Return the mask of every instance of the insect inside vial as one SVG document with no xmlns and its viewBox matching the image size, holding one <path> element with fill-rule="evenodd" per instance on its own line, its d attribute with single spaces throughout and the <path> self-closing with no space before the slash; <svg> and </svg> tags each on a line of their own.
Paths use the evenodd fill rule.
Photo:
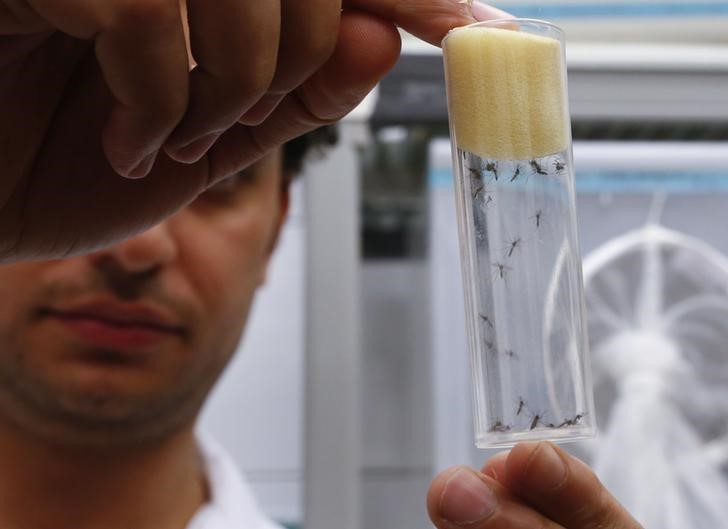
<svg viewBox="0 0 728 529">
<path fill-rule="evenodd" d="M 477 167 L 468 167 L 468 171 L 472 179 L 476 180 L 480 180 L 482 177 L 482 169 L 481 169 Z"/>
<path fill-rule="evenodd" d="M 517 409 L 516 414 L 517 416 L 520 415 L 524 408 L 526 403 L 525 404 L 525 400 L 521 397 L 519 397 L 519 400 Z"/>
<path fill-rule="evenodd" d="M 555 160 L 553 164 L 555 169 L 558 174 L 562 174 L 566 168 L 567 166 L 566 162 L 563 160 Z"/>
<path fill-rule="evenodd" d="M 494 326 L 491 320 L 488 316 L 483 314 L 479 314 L 479 317 L 492 329 Z"/>
<path fill-rule="evenodd" d="M 549 174 L 545 171 L 544 171 L 540 164 L 535 160 L 530 160 L 529 164 L 536 173 L 540 175 L 546 175 Z"/>
<path fill-rule="evenodd" d="M 567 426 L 574 426 L 580 423 L 583 418 L 585 414 L 581 413 L 583 414 L 577 414 L 574 418 L 570 419 L 566 419 L 556 427 L 561 428 Z"/>
<path fill-rule="evenodd" d="M 520 171 L 521 171 L 520 165 L 517 165 L 514 173 L 510 180 L 510 182 L 514 182 L 520 175 Z"/>
<path fill-rule="evenodd" d="M 489 432 L 493 433 L 494 432 L 505 432 L 510 431 L 511 427 L 502 423 L 502 421 L 498 420 L 490 427 Z"/>
<path fill-rule="evenodd" d="M 530 425 L 529 430 L 532 430 L 536 428 L 542 417 L 538 414 L 535 414 L 533 418 Z"/>
<path fill-rule="evenodd" d="M 536 227 L 539 228 L 541 225 L 542 220 L 543 212 L 542 210 L 537 210 L 536 212 L 531 218 L 535 220 Z"/>
<path fill-rule="evenodd" d="M 516 249 L 521 247 L 523 240 L 519 237 L 509 242 L 507 246 L 507 257 L 511 258 L 513 254 Z"/>
<path fill-rule="evenodd" d="M 477 200 L 481 194 L 485 191 L 485 185 L 479 182 L 473 188 L 473 200 Z"/>
<path fill-rule="evenodd" d="M 504 264 L 500 263 L 494 263 L 492 266 L 498 270 L 498 274 L 501 279 L 505 279 L 507 272 L 512 270 L 513 269 L 509 267 Z"/>
<path fill-rule="evenodd" d="M 512 349 L 509 349 L 504 352 L 504 354 L 508 357 L 512 359 L 516 360 L 520 359 L 519 358 L 518 354 L 513 351 Z"/>
<path fill-rule="evenodd" d="M 496 162 L 487 162 L 486 166 L 485 167 L 485 171 L 493 174 L 496 181 L 497 181 L 499 177 L 498 172 L 498 163 Z"/>
</svg>

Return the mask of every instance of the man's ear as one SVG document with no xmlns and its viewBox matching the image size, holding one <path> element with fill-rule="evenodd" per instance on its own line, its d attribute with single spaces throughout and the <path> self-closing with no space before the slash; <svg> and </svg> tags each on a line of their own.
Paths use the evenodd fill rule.
<svg viewBox="0 0 728 529">
<path fill-rule="evenodd" d="M 277 219 L 272 238 L 269 253 L 272 253 L 278 242 L 281 230 L 287 218 L 290 204 L 290 189 L 293 178 L 292 175 L 284 173 L 280 187 L 279 206 Z"/>
<path fill-rule="evenodd" d="M 283 174 L 280 189 L 278 205 L 278 212 L 275 220 L 275 224 L 272 230 L 268 250 L 267 260 L 258 281 L 258 286 L 263 285 L 267 278 L 270 261 L 272 254 L 278 243 L 283 226 L 287 218 L 290 202 L 290 190 L 292 179 L 292 175 L 287 174 Z"/>
</svg>

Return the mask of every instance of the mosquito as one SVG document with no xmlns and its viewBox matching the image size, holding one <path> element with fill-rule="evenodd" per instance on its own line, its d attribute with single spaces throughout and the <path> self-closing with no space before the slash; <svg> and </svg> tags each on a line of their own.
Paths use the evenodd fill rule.
<svg viewBox="0 0 728 529">
<path fill-rule="evenodd" d="M 583 418 L 585 414 L 581 413 L 582 414 L 576 414 L 574 418 L 570 419 L 566 419 L 561 423 L 557 426 L 560 428 L 567 426 L 574 426 L 580 423 Z"/>
<path fill-rule="evenodd" d="M 516 413 L 517 416 L 520 415 L 524 408 L 526 404 L 524 399 L 521 397 L 519 397 L 518 407 Z"/>
<path fill-rule="evenodd" d="M 482 176 L 482 172 L 480 168 L 474 167 L 468 167 L 468 171 L 471 177 L 471 178 L 479 180 Z"/>
<path fill-rule="evenodd" d="M 540 228 L 541 222 L 542 222 L 543 210 L 537 210 L 535 214 L 531 217 L 529 218 L 534 219 L 535 219 L 535 223 L 537 228 Z"/>
<path fill-rule="evenodd" d="M 481 183 L 480 183 L 474 188 L 473 195 L 473 200 L 477 200 L 480 194 L 481 195 L 485 190 L 485 185 Z"/>
<path fill-rule="evenodd" d="M 502 423 L 502 421 L 498 420 L 490 427 L 489 432 L 499 432 L 501 433 L 505 432 L 510 431 L 511 427 Z"/>
<path fill-rule="evenodd" d="M 515 360 L 518 360 L 519 358 L 518 354 L 513 351 L 512 349 L 507 349 L 504 354 L 508 357 Z"/>
<path fill-rule="evenodd" d="M 534 430 L 542 418 L 542 416 L 538 414 L 535 414 L 533 418 L 530 425 L 529 430 Z"/>
<path fill-rule="evenodd" d="M 498 269 L 498 274 L 501 279 L 505 279 L 505 277 L 508 271 L 512 270 L 512 268 L 507 266 L 507 265 L 500 263 L 494 263 L 493 266 L 494 267 Z"/>
<path fill-rule="evenodd" d="M 505 279 L 507 272 L 512 270 L 512 268 L 505 265 L 506 264 L 499 263 L 495 263 L 491 266 L 498 269 L 498 274 L 501 279 Z"/>
<path fill-rule="evenodd" d="M 492 329 L 494 326 L 489 316 L 483 314 L 479 314 L 479 317 Z"/>
<path fill-rule="evenodd" d="M 508 243 L 507 248 L 508 248 L 507 253 L 507 257 L 511 258 L 513 254 L 516 249 L 521 247 L 521 246 L 523 242 L 522 238 L 518 237 L 519 238 L 514 239 Z"/>
<path fill-rule="evenodd" d="M 531 160 L 529 163 L 532 168 L 537 174 L 542 175 L 546 175 L 549 174 L 545 171 L 544 171 L 540 164 L 535 160 Z"/>
<path fill-rule="evenodd" d="M 519 177 L 520 173 L 521 170 L 520 165 L 517 165 L 514 173 L 510 180 L 510 182 L 513 182 Z"/>
<path fill-rule="evenodd" d="M 499 177 L 498 172 L 498 163 L 496 162 L 487 162 L 486 166 L 485 167 L 485 171 L 488 172 L 493 173 L 494 176 L 496 181 L 497 181 Z"/>
<path fill-rule="evenodd" d="M 553 165 L 555 169 L 558 174 L 562 174 L 566 168 L 567 166 L 566 162 L 563 160 L 555 160 Z"/>
</svg>

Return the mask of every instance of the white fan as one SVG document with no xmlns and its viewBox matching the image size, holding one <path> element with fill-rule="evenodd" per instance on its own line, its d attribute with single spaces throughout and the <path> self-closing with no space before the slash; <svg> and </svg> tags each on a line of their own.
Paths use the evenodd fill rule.
<svg viewBox="0 0 728 529">
<path fill-rule="evenodd" d="M 584 261 L 584 279 L 594 379 L 599 439 L 581 447 L 588 451 L 586 456 L 605 485 L 647 529 L 728 529 L 728 483 L 721 467 L 728 459 L 728 336 L 728 259 L 704 242 L 650 223 L 645 227 L 612 240 L 590 254 Z"/>
</svg>

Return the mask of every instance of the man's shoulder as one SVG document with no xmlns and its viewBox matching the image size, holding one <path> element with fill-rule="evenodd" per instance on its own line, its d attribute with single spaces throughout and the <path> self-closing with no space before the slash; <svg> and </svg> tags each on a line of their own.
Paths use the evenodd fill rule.
<svg viewBox="0 0 728 529">
<path fill-rule="evenodd" d="M 208 502 L 201 508 L 187 529 L 284 529 L 267 517 L 260 507 L 251 488 L 244 478 L 242 472 L 222 445 L 208 435 L 198 432 L 197 438 L 208 486 L 209 496 Z"/>
</svg>

